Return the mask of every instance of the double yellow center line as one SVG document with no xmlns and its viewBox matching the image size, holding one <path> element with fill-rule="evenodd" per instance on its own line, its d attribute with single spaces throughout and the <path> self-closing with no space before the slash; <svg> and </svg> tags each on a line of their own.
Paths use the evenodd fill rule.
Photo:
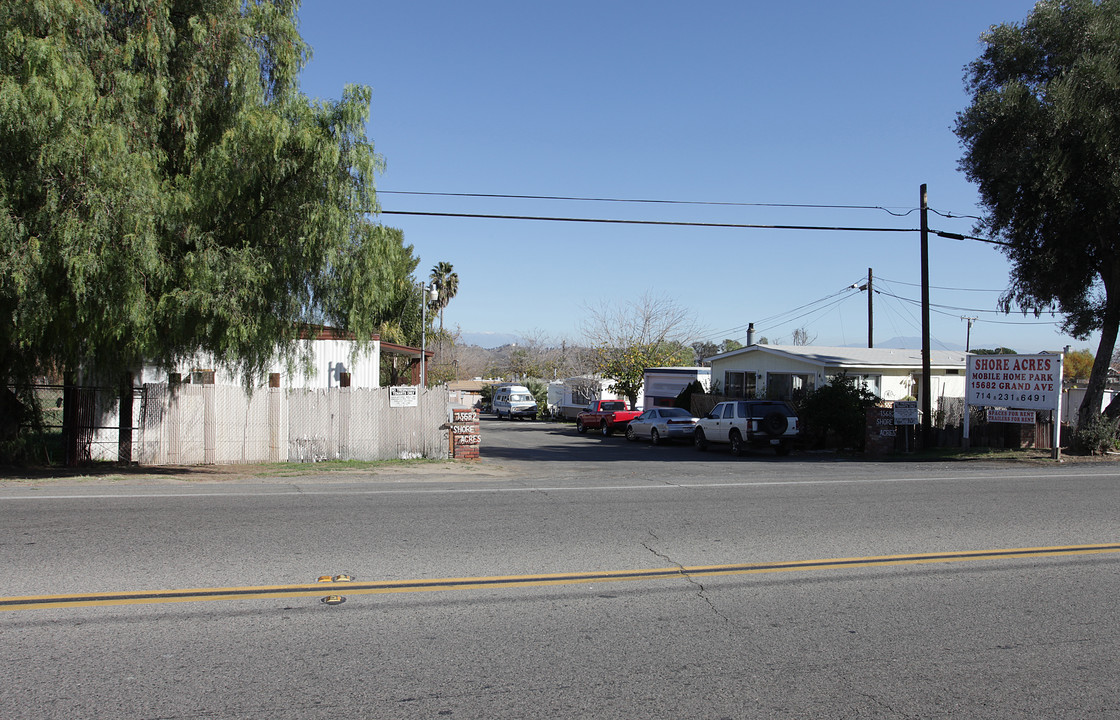
<svg viewBox="0 0 1120 720">
<path fill-rule="evenodd" d="M 691 577 L 873 567 L 985 560 L 1024 559 L 1114 553 L 1120 552 L 1120 544 L 1101 544 L 1021 548 L 939 553 L 874 556 L 766 563 L 737 564 L 616 571 L 368 582 L 336 582 L 247 587 L 227 587 L 106 593 L 0 597 L 0 611 L 217 600 L 256 599 L 320 596 L 327 592 L 351 595 L 520 587 L 659 579 L 684 576 Z"/>
</svg>

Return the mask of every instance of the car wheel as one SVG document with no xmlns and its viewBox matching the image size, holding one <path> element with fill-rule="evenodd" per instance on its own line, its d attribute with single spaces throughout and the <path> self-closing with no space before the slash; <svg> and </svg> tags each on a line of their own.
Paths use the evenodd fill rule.
<svg viewBox="0 0 1120 720">
<path fill-rule="evenodd" d="M 632 427 L 628 426 L 626 432 L 625 436 L 628 441 L 636 441 L 637 439 L 636 433 Z"/>
<path fill-rule="evenodd" d="M 601 425 L 600 430 L 603 437 L 610 437 L 613 432 L 613 426 L 609 423 L 604 420 Z"/>
<path fill-rule="evenodd" d="M 738 430 L 733 430 L 730 435 L 730 449 L 732 454 L 737 457 L 741 457 L 744 453 L 745 449 L 745 445 L 741 436 Z"/>
<path fill-rule="evenodd" d="M 577 419 L 576 428 L 577 432 L 581 434 L 586 433 L 587 429 L 583 422 Z"/>
<path fill-rule="evenodd" d="M 699 428 L 697 428 L 694 433 L 694 445 L 697 450 L 702 451 L 706 451 L 708 448 L 708 442 L 703 430 Z"/>
<path fill-rule="evenodd" d="M 655 427 L 651 431 L 651 444 L 656 446 L 661 444 L 661 439 L 658 431 Z"/>
</svg>

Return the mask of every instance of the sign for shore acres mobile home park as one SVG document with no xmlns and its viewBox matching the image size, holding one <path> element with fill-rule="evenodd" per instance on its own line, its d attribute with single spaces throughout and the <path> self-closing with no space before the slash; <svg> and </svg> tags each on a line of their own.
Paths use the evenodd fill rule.
<svg viewBox="0 0 1120 720">
<path fill-rule="evenodd" d="M 1062 369 L 1061 356 L 1056 354 L 1043 355 L 968 355 L 966 401 L 967 405 L 1040 410 L 1052 410 L 1057 408 L 1062 389 Z"/>
</svg>

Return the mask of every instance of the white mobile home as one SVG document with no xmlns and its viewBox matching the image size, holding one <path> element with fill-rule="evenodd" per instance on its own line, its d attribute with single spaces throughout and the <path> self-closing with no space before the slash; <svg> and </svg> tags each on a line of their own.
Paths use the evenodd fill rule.
<svg viewBox="0 0 1120 720">
<path fill-rule="evenodd" d="M 331 328 L 318 328 L 299 341 L 300 347 L 296 353 L 306 351 L 310 361 L 309 373 L 305 373 L 299 363 L 290 373 L 285 362 L 277 358 L 261 380 L 267 383 L 269 374 L 279 374 L 282 389 L 325 389 L 341 387 L 347 375 L 351 387 L 375 388 L 380 386 L 380 365 L 382 346 L 379 336 L 375 336 L 363 346 L 351 337 Z M 208 356 L 201 354 L 180 362 L 174 371 L 184 383 L 192 384 L 243 385 L 241 374 Z M 146 364 L 137 380 L 138 384 L 168 381 L 168 373 L 161 368 Z M 419 349 L 392 346 L 399 349 L 414 350 L 419 356 Z"/>
<path fill-rule="evenodd" d="M 880 348 L 855 348 L 765 345 L 752 346 L 710 357 L 714 393 L 730 397 L 762 397 L 787 400 L 828 383 L 834 377 L 843 374 L 857 379 L 869 390 L 884 400 L 897 400 L 909 397 L 921 397 L 922 356 L 920 350 Z M 964 398 L 966 376 L 966 353 L 951 351 L 932 351 L 931 356 L 931 396 L 936 400 L 943 397 Z"/>
<path fill-rule="evenodd" d="M 660 367 L 645 369 L 643 380 L 643 408 L 663 407 L 672 406 L 676 398 L 687 386 L 696 381 L 700 382 L 706 392 L 710 389 L 711 367 Z"/>
<path fill-rule="evenodd" d="M 562 417 L 569 419 L 573 419 L 593 402 L 599 400 L 626 399 L 612 392 L 609 388 L 614 384 L 613 380 L 592 376 L 579 376 L 564 379 L 562 395 L 558 410 Z"/>
</svg>

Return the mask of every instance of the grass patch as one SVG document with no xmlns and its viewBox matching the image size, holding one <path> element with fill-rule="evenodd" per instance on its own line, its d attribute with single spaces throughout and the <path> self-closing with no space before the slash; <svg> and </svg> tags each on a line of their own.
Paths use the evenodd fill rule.
<svg viewBox="0 0 1120 720">
<path fill-rule="evenodd" d="M 1014 461 L 1054 461 L 1051 456 L 1051 450 L 1030 448 L 1022 449 L 997 449 L 985 447 L 978 448 L 933 448 L 915 451 L 911 453 L 896 453 L 887 457 L 895 460 L 914 461 L 973 461 L 977 460 Z"/>
</svg>

